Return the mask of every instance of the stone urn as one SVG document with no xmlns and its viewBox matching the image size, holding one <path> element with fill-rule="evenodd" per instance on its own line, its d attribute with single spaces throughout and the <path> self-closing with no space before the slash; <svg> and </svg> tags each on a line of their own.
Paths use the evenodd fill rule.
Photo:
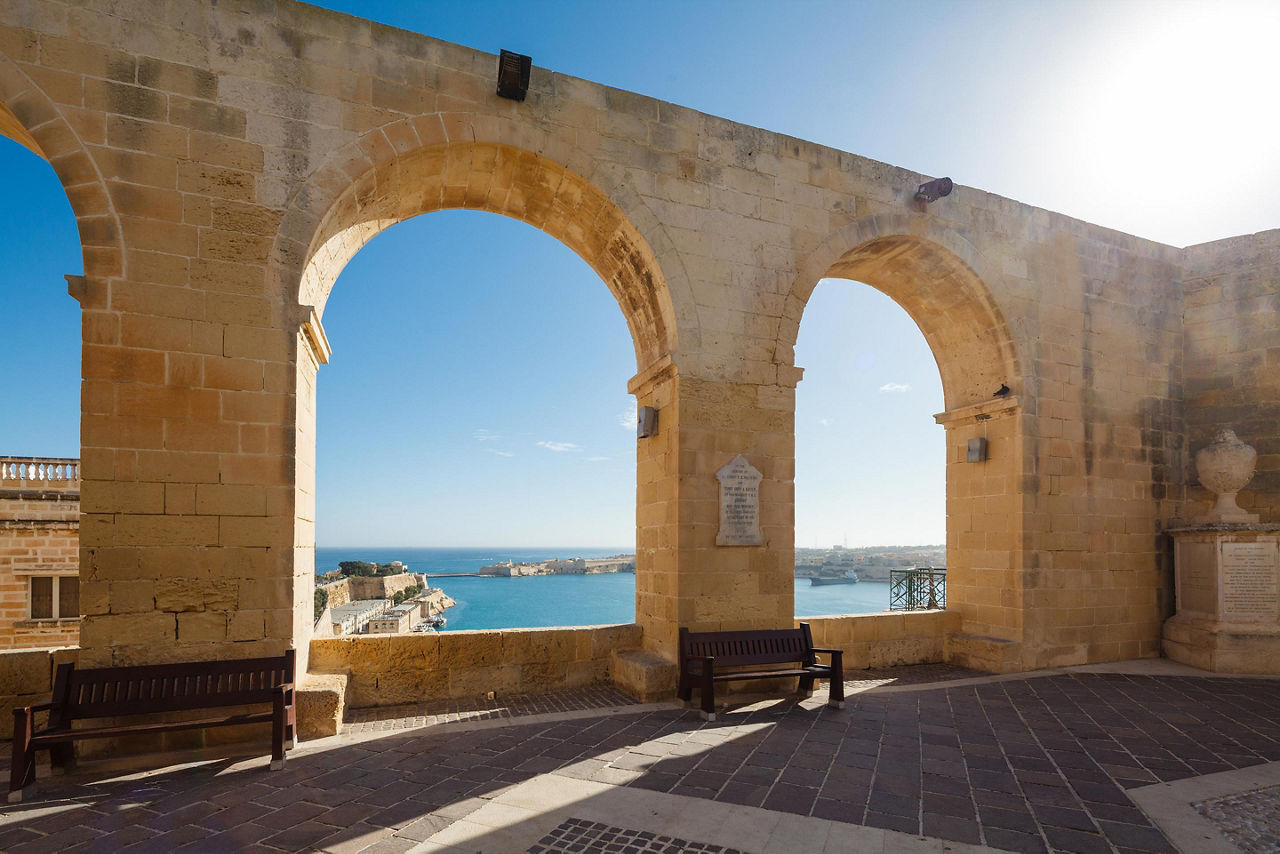
<svg viewBox="0 0 1280 854">
<path fill-rule="evenodd" d="M 1213 523 L 1256 523 L 1260 520 L 1258 514 L 1249 514 L 1239 507 L 1236 500 L 1237 493 L 1251 480 L 1255 472 L 1257 454 L 1254 448 L 1241 441 L 1232 430 L 1222 430 L 1215 434 L 1213 442 L 1196 453 L 1195 462 L 1199 483 L 1218 496 L 1216 505 L 1198 521 Z"/>
</svg>

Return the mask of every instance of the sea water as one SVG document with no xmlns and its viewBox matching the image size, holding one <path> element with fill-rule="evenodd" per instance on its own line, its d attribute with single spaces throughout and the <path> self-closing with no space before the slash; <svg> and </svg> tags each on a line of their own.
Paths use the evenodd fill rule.
<svg viewBox="0 0 1280 854">
<path fill-rule="evenodd" d="M 631 572 L 588 575 L 557 575 L 518 577 L 458 577 L 430 578 L 430 586 L 440 588 L 458 603 L 446 611 L 447 630 L 521 628 L 629 623 L 634 621 L 635 577 Z M 316 572 L 320 575 L 337 568 L 341 561 L 356 560 L 380 563 L 401 561 L 414 573 L 476 573 L 481 567 L 503 561 L 532 562 L 557 559 L 605 557 L 631 553 L 629 548 L 539 548 L 517 549 L 463 548 L 319 547 L 316 551 Z M 813 587 L 805 578 L 795 584 L 795 614 L 800 617 L 879 612 L 888 608 L 889 584 L 874 582 Z"/>
</svg>

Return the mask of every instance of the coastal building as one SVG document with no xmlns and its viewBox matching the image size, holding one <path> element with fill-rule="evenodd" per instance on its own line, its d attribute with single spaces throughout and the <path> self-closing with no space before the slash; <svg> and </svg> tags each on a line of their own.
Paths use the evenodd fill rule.
<svg viewBox="0 0 1280 854">
<path fill-rule="evenodd" d="M 392 604 L 389 599 L 366 599 L 349 602 L 332 608 L 333 635 L 353 635 L 367 632 L 370 622 L 384 613 Z"/>
<path fill-rule="evenodd" d="M 73 646 L 78 642 L 81 619 L 79 541 L 80 503 L 79 460 L 71 459 L 0 457 L 0 649 L 12 649 Z"/>
<path fill-rule="evenodd" d="M 415 603 L 407 603 L 392 607 L 370 620 L 368 624 L 368 630 L 369 634 L 390 633 L 401 633 L 409 631 L 413 621 L 415 611 L 419 611 L 419 606 Z"/>
</svg>

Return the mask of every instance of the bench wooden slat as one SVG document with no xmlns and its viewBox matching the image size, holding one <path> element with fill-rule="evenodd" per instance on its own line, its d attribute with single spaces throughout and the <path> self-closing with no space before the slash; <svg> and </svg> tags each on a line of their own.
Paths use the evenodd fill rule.
<svg viewBox="0 0 1280 854">
<path fill-rule="evenodd" d="M 728 681 L 799 677 L 799 691 L 810 690 L 815 679 L 828 679 L 830 687 L 829 705 L 843 705 L 842 651 L 814 648 L 809 624 L 801 623 L 798 629 L 705 632 L 693 633 L 683 626 L 680 630 L 680 674 L 678 694 L 686 703 L 690 701 L 694 682 L 701 684 L 701 705 L 704 716 L 714 721 L 714 683 Z M 831 664 L 825 665 L 817 661 L 817 651 L 831 656 Z M 780 664 L 791 664 L 790 668 L 778 669 Z"/>
<path fill-rule="evenodd" d="M 266 722 L 272 724 L 272 768 L 284 767 L 284 740 L 293 740 L 297 722 L 294 703 L 295 651 L 289 650 L 279 657 L 88 669 L 77 669 L 73 663 L 60 664 L 55 674 L 53 694 L 48 704 L 49 720 L 46 727 L 38 731 L 33 728 L 33 706 L 14 709 L 14 734 L 9 801 L 20 801 L 24 789 L 34 784 L 34 750 L 49 749 L 57 766 L 72 760 L 71 745 L 75 740 Z M 121 723 L 117 720 L 158 714 L 269 704 L 271 711 L 241 712 L 199 719 Z M 76 729 L 74 722 L 105 718 L 118 719 L 109 724 Z"/>
</svg>

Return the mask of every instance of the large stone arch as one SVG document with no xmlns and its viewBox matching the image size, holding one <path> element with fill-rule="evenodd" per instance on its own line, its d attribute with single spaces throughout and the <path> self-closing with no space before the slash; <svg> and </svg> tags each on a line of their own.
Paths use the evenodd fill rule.
<svg viewBox="0 0 1280 854">
<path fill-rule="evenodd" d="M 817 283 L 824 278 L 849 278 L 876 288 L 900 305 L 919 327 L 931 349 L 941 375 L 946 411 L 936 417 L 946 429 L 946 473 L 948 608 L 962 613 L 963 630 L 949 641 L 949 657 L 962 663 L 998 671 L 1020 668 L 1026 611 L 1023 573 L 1024 511 L 1023 479 L 1022 363 L 1012 331 L 989 286 L 1000 276 L 966 238 L 926 217 L 884 215 L 853 223 L 830 236 L 800 267 L 779 329 L 778 354 L 791 362 L 803 310 Z M 967 462 L 968 441 L 974 437 L 987 440 L 987 458 L 979 463 Z"/>
<path fill-rule="evenodd" d="M 84 260 L 84 277 L 87 282 L 102 281 L 123 272 L 123 256 L 120 225 L 98 165 L 88 152 L 83 141 L 55 103 L 11 60 L 0 56 L 0 134 L 26 147 L 49 162 L 63 187 L 77 221 Z M 86 293 L 73 287 L 73 292 L 83 304 Z"/>
<path fill-rule="evenodd" d="M 470 115 L 435 114 L 385 125 L 338 151 L 296 194 L 282 222 L 275 253 L 278 271 L 295 270 L 297 303 L 321 317 L 328 294 L 344 266 L 363 245 L 387 227 L 419 214 L 448 209 L 475 209 L 511 216 L 546 232 L 567 245 L 598 273 L 618 302 L 632 335 L 639 373 L 677 349 L 677 316 L 664 268 L 681 266 L 660 222 L 624 179 L 615 176 L 576 148 L 537 130 Z"/>
<path fill-rule="evenodd" d="M 309 606 L 314 562 L 314 521 L 316 372 L 329 353 L 320 322 L 328 296 L 344 266 L 369 240 L 390 226 L 417 215 L 445 209 L 483 210 L 516 218 L 559 239 L 596 271 L 618 302 L 632 337 L 639 379 L 670 369 L 678 340 L 678 318 L 665 267 L 677 270 L 676 280 L 686 282 L 678 256 L 663 227 L 627 181 L 568 144 L 538 129 L 472 115 L 435 114 L 385 125 L 341 149 L 298 190 L 284 216 L 271 259 L 285 294 L 295 293 L 300 323 L 295 389 L 295 617 Z M 637 525 L 638 575 L 645 576 L 652 564 L 652 533 Z M 664 453 L 661 446 L 638 450 L 637 468 L 648 471 Z M 645 496 L 653 494 L 652 484 L 637 483 L 637 519 L 642 518 Z M 630 386 L 641 404 L 653 403 L 653 389 L 639 387 L 634 379 Z M 683 318 L 694 315 L 692 296 L 682 292 Z M 298 620 L 297 638 L 311 634 Z"/>
<path fill-rule="evenodd" d="M 936 358 L 942 379 L 947 410 L 987 400 L 1004 383 L 1017 392 L 1022 371 L 1012 332 L 986 282 L 996 275 L 987 262 L 963 236 L 926 218 L 885 215 L 855 222 L 834 233 L 806 258 L 788 296 L 778 341 L 779 353 L 791 359 L 803 310 L 819 281 L 824 278 L 848 278 L 869 284 L 896 301 L 919 326 Z"/>
</svg>

